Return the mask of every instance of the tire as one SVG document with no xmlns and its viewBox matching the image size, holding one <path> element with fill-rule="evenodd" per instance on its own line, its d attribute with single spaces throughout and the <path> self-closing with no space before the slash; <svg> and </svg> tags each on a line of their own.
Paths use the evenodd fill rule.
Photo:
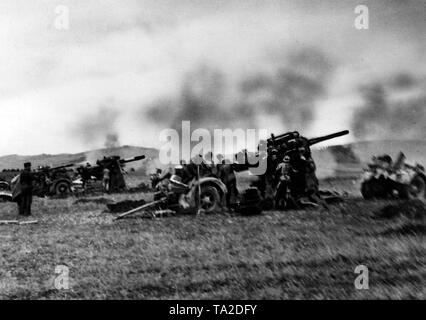
<svg viewBox="0 0 426 320">
<path fill-rule="evenodd" d="M 204 212 L 208 214 L 211 213 L 216 213 L 221 212 L 222 208 L 221 203 L 222 203 L 221 198 L 219 192 L 215 187 L 211 186 L 201 186 L 201 198 L 199 202 L 197 203 L 200 203 L 200 207 L 204 210 Z M 197 198 L 198 200 L 198 195 Z"/>
<path fill-rule="evenodd" d="M 70 183 L 69 183 L 65 181 L 60 181 L 56 183 L 54 189 L 54 194 L 59 196 L 63 196 L 67 195 L 72 192 L 71 191 Z"/>
<path fill-rule="evenodd" d="M 421 176 L 419 175 L 415 175 L 411 181 L 409 186 L 407 186 L 407 191 L 408 199 L 417 199 L 426 200 L 426 183 L 425 179 Z"/>
</svg>

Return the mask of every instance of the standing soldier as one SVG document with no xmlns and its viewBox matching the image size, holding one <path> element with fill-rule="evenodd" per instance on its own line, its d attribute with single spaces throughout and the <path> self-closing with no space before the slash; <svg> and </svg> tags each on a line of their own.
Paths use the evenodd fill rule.
<svg viewBox="0 0 426 320">
<path fill-rule="evenodd" d="M 231 200 L 232 198 L 235 202 L 237 198 L 239 193 L 237 187 L 237 182 L 234 168 L 233 164 L 228 161 L 222 160 L 222 164 L 219 165 L 217 174 L 219 179 L 224 183 L 227 189 L 226 200 L 226 204 L 228 208 L 230 208 Z"/>
<path fill-rule="evenodd" d="M 109 192 L 110 188 L 110 171 L 106 166 L 103 170 L 103 182 L 102 180 L 103 189 L 105 192 Z"/>
<path fill-rule="evenodd" d="M 14 189 L 13 192 L 18 205 L 19 215 L 24 216 L 30 216 L 31 214 L 32 197 L 33 185 L 34 178 L 31 169 L 31 164 L 31 162 L 24 163 L 24 169 L 19 176 Z"/>
<path fill-rule="evenodd" d="M 277 180 L 278 182 L 275 193 L 275 202 L 274 204 L 276 209 L 284 209 L 291 205 L 293 202 L 291 191 L 291 179 L 292 169 L 290 163 L 290 157 L 286 155 L 281 163 L 277 166 L 276 171 Z"/>
</svg>

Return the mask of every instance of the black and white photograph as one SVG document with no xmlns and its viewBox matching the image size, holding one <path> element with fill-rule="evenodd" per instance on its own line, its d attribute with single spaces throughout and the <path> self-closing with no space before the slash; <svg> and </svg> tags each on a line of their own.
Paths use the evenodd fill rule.
<svg viewBox="0 0 426 320">
<path fill-rule="evenodd" d="M 426 300 L 426 0 L 0 0 L 0 300 L 167 300 L 160 313 L 171 318 L 251 318 L 263 313 L 261 300 Z"/>
</svg>

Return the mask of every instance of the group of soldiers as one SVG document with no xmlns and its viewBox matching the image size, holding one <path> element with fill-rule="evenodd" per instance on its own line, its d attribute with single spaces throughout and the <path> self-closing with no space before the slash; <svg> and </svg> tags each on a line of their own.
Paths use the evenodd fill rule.
<svg viewBox="0 0 426 320">
<path fill-rule="evenodd" d="M 225 157 L 219 153 L 216 157 L 216 162 L 213 158 L 213 152 L 208 152 L 204 157 L 200 155 L 196 158 L 191 159 L 188 164 L 185 160 L 181 160 L 179 165 L 177 165 L 173 168 L 169 168 L 164 171 L 157 169 L 157 172 L 151 176 L 152 185 L 153 189 L 159 183 L 167 179 L 173 178 L 174 179 L 185 184 L 188 184 L 196 178 L 213 177 L 220 179 L 227 188 L 226 199 L 227 206 L 229 207 L 231 203 L 236 201 L 238 194 L 236 174 L 237 169 L 236 164 L 224 158 Z"/>
<path fill-rule="evenodd" d="M 281 209 L 292 207 L 296 208 L 308 205 L 318 205 L 321 201 L 319 194 L 319 184 L 316 174 L 316 166 L 311 154 L 309 143 L 307 139 L 295 133 L 294 137 L 284 142 L 274 143 L 262 141 L 268 145 L 265 149 L 260 148 L 255 156 L 260 161 L 266 161 L 266 171 L 258 177 L 256 181 L 252 182 L 252 186 L 256 187 L 260 192 L 266 206 Z M 164 172 L 158 169 L 152 180 L 154 188 L 157 183 L 174 175 L 184 184 L 189 184 L 194 178 L 215 177 L 221 180 L 227 188 L 226 203 L 228 207 L 238 199 L 238 194 L 236 172 L 247 170 L 258 165 L 248 160 L 248 151 L 242 150 L 243 158 L 236 154 L 233 162 L 225 158 L 220 154 L 216 156 L 217 161 L 213 161 L 213 154 L 209 151 L 204 157 L 200 155 L 196 158 L 191 159 L 188 164 L 183 160 L 174 169 L 170 168 Z M 243 164 L 240 160 L 244 159 Z"/>
<path fill-rule="evenodd" d="M 275 208 L 282 209 L 289 207 L 298 207 L 308 205 L 315 205 L 320 202 L 319 189 L 319 183 L 316 174 L 316 168 L 307 139 L 295 133 L 294 137 L 288 141 L 268 146 L 266 155 L 267 159 L 267 169 L 264 175 L 259 178 L 260 189 L 264 198 L 270 200 Z"/>
</svg>

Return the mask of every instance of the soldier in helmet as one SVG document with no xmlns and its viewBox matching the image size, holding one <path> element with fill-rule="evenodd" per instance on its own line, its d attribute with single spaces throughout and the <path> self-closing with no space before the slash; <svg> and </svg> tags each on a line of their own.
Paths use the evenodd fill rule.
<svg viewBox="0 0 426 320">
<path fill-rule="evenodd" d="M 291 187 L 291 180 L 292 170 L 290 162 L 290 156 L 286 155 L 281 163 L 277 166 L 276 170 L 276 174 L 278 182 L 275 194 L 275 207 L 278 209 L 283 209 L 289 206 L 292 201 Z"/>
<path fill-rule="evenodd" d="M 292 185 L 292 192 L 296 201 L 300 204 L 314 205 L 320 202 L 319 194 L 319 183 L 316 174 L 316 166 L 311 154 L 310 148 L 306 144 L 305 139 L 301 137 L 297 142 L 296 140 L 297 147 L 289 154 L 292 171 L 291 177 Z"/>
</svg>

